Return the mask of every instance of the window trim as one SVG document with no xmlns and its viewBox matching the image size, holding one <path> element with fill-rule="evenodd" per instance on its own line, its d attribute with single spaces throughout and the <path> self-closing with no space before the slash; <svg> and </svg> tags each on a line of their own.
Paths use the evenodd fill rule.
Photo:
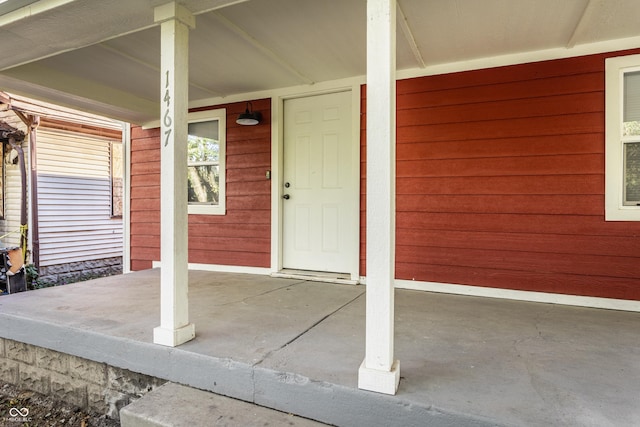
<svg viewBox="0 0 640 427">
<path fill-rule="evenodd" d="M 640 221 L 640 206 L 634 206 L 624 205 L 624 154 L 622 136 L 623 94 L 624 74 L 628 72 L 640 71 L 640 55 L 631 55 L 627 56 L 609 58 L 605 59 L 605 221 Z"/>
<path fill-rule="evenodd" d="M 210 110 L 189 113 L 187 119 L 189 123 L 219 120 L 219 140 L 220 145 L 219 160 L 219 203 L 216 205 L 188 204 L 188 214 L 193 215 L 226 215 L 226 108 Z"/>
</svg>

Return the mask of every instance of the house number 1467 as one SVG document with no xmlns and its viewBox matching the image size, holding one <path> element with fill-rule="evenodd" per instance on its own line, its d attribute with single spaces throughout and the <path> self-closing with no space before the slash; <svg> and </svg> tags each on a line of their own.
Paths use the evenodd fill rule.
<svg viewBox="0 0 640 427">
<path fill-rule="evenodd" d="M 166 104 L 165 112 L 163 118 L 163 125 L 167 128 L 164 132 L 165 136 L 165 141 L 164 146 L 166 147 L 169 142 L 169 138 L 172 132 L 172 119 L 170 115 L 170 111 L 171 99 L 169 89 L 169 72 L 167 69 L 166 74 L 166 83 L 165 87 L 166 89 L 165 94 L 163 100 Z"/>
</svg>

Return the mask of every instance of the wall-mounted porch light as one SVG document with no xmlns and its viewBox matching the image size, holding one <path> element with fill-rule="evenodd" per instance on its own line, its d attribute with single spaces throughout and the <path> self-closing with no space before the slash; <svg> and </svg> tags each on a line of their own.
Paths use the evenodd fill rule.
<svg viewBox="0 0 640 427">
<path fill-rule="evenodd" d="M 235 123 L 242 125 L 256 125 L 260 122 L 261 118 L 260 112 L 256 112 L 252 110 L 252 106 L 251 102 L 247 102 L 247 104 L 245 112 L 240 114 L 237 119 Z"/>
</svg>

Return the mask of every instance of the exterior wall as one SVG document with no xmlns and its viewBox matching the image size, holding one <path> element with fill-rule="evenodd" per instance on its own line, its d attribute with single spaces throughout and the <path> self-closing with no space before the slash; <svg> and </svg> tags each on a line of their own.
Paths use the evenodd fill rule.
<svg viewBox="0 0 640 427">
<path fill-rule="evenodd" d="M 111 218 L 110 161 L 110 141 L 120 141 L 119 132 L 76 124 L 44 119 L 38 131 L 38 180 L 40 248 L 40 279 L 45 281 L 66 282 L 97 275 L 115 274 L 122 271 L 122 218 Z M 5 180 L 4 219 L 0 220 L 1 234 L 12 233 L 0 240 L 0 246 L 7 247 L 19 246 L 19 234 L 21 203 L 21 181 L 19 165 L 8 163 L 4 158 Z M 28 133 L 25 126 L 13 111 L 0 112 L 1 120 L 27 133 L 23 146 L 27 168 L 27 185 L 30 186 Z M 32 221 L 30 217 L 30 250 L 32 247 Z M 29 211 L 32 204 L 27 200 Z"/>
<path fill-rule="evenodd" d="M 640 300 L 640 289 L 637 267 L 640 262 L 640 247 L 637 242 L 640 226 L 638 222 L 604 222 L 604 58 L 624 54 L 596 55 L 398 81 L 397 109 L 397 217 L 396 278 L 401 279 L 603 297 Z M 366 275 L 363 256 L 361 268 Z"/>
<path fill-rule="evenodd" d="M 398 82 L 397 149 L 397 198 L 396 275 L 398 279 L 633 300 L 640 300 L 640 283 L 637 273 L 640 251 L 636 237 L 640 232 L 640 222 L 606 222 L 604 218 L 604 61 L 606 57 L 638 53 L 638 50 L 571 58 L 403 80 Z M 269 168 L 270 124 L 268 99 L 252 103 L 266 115 L 262 125 L 253 128 L 235 126 L 234 116 L 244 110 L 244 103 L 228 105 L 227 142 L 227 216 L 190 216 L 190 263 L 269 267 L 269 182 L 264 179 L 264 171 Z M 153 260 L 159 260 L 159 131 L 134 128 L 132 150 L 132 270 L 151 268 Z M 361 275 L 365 275 L 366 121 L 363 114 L 361 120 L 362 199 L 361 204 Z M 362 90 L 362 111 L 366 111 L 366 96 Z"/>
<path fill-rule="evenodd" d="M 253 110 L 262 112 L 262 122 L 256 126 L 242 126 L 235 123 L 236 117 L 247 108 L 245 102 L 214 106 L 205 109 L 227 108 L 226 152 L 226 215 L 189 215 L 189 263 L 263 267 L 270 267 L 270 216 L 271 200 L 270 181 L 265 178 L 265 172 L 271 168 L 271 128 L 270 99 L 252 101 Z M 160 141 L 158 128 L 146 130 L 134 126 L 131 138 L 131 270 L 151 269 L 152 262 L 160 260 Z"/>
<path fill-rule="evenodd" d="M 121 142 L 117 133 L 110 138 L 73 131 L 48 128 L 41 126 L 38 130 L 37 150 L 38 168 L 38 220 L 40 244 L 40 266 L 43 276 L 47 276 L 47 269 L 53 266 L 66 266 L 104 259 L 121 258 L 123 246 L 122 219 L 111 216 L 111 184 L 110 151 L 112 141 Z"/>
</svg>

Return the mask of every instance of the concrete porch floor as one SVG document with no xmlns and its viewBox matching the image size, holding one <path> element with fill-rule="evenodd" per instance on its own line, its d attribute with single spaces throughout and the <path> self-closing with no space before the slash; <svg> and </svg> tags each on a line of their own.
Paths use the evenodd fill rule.
<svg viewBox="0 0 640 427">
<path fill-rule="evenodd" d="M 196 339 L 175 349 L 152 344 L 152 329 L 159 324 L 159 270 L 148 270 L 81 283 L 0 297 L 0 337 L 21 341 L 255 403 L 331 424 L 350 426 L 471 425 L 547 426 L 640 426 L 640 313 L 633 313 L 401 290 L 396 290 L 396 357 L 401 361 L 401 383 L 396 397 L 357 390 L 357 370 L 364 356 L 365 287 L 240 274 L 190 271 L 190 318 L 196 326 Z"/>
</svg>

